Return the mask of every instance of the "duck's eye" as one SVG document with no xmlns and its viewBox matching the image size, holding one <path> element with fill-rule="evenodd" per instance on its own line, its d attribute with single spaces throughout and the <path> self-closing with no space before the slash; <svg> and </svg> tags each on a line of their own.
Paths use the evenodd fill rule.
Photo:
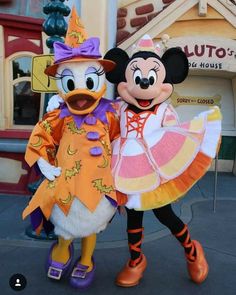
<svg viewBox="0 0 236 295">
<path fill-rule="evenodd" d="M 142 74 L 140 70 L 138 69 L 134 71 L 133 79 L 136 85 L 137 83 L 137 86 L 140 82 L 142 78 Z"/>
<path fill-rule="evenodd" d="M 99 85 L 99 77 L 97 73 L 93 72 L 94 73 L 89 73 L 85 75 L 85 79 L 86 85 L 87 88 L 92 91 L 96 91 Z"/>
<path fill-rule="evenodd" d="M 149 85 L 150 84 L 151 85 L 155 84 L 157 79 L 157 75 L 155 71 L 154 70 L 150 70 L 148 74 Z"/>
<path fill-rule="evenodd" d="M 67 93 L 74 90 L 75 89 L 75 85 L 73 73 L 67 69 L 63 71 L 61 75 L 62 76 L 61 81 L 63 89 L 66 93 Z"/>
</svg>

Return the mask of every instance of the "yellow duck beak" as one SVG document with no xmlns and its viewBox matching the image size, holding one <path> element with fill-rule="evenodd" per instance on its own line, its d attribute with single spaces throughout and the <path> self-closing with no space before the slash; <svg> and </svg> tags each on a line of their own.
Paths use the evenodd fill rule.
<svg viewBox="0 0 236 295">
<path fill-rule="evenodd" d="M 70 112 L 74 114 L 80 115 L 87 114 L 91 113 L 97 106 L 99 102 L 106 90 L 106 85 L 104 84 L 99 92 L 94 92 L 90 91 L 87 89 L 76 89 L 66 94 L 60 94 L 61 96 L 64 100 L 67 105 Z"/>
</svg>

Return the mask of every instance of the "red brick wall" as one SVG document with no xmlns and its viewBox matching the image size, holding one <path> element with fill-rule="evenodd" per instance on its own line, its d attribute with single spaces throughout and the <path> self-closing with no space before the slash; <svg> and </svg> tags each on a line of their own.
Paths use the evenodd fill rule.
<svg viewBox="0 0 236 295">
<path fill-rule="evenodd" d="M 142 5 L 143 0 L 139 0 L 135 6 L 133 4 L 128 6 L 119 8 L 117 12 L 117 38 L 116 40 L 118 45 L 127 39 L 150 21 L 155 17 L 168 6 L 176 0 L 160 0 L 159 6 L 155 6 L 154 2 L 150 0 L 150 3 L 146 3 Z"/>
</svg>

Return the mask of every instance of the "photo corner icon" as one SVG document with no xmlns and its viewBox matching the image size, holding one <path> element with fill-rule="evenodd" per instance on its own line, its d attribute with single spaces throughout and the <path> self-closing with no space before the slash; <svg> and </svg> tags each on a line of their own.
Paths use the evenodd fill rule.
<svg viewBox="0 0 236 295">
<path fill-rule="evenodd" d="M 12 289 L 16 291 L 20 291 L 24 289 L 25 289 L 26 285 L 27 285 L 27 281 L 24 275 L 18 273 L 13 275 L 12 275 L 9 280 L 9 284 Z"/>
</svg>

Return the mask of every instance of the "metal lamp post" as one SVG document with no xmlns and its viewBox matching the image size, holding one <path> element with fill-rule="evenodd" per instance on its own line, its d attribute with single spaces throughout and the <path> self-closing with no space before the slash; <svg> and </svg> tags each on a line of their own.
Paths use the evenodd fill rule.
<svg viewBox="0 0 236 295">
<path fill-rule="evenodd" d="M 64 17 L 69 15 L 70 13 L 70 8 L 66 5 L 64 3 L 65 0 L 50 0 L 51 2 L 44 6 L 43 11 L 48 17 L 43 24 L 43 31 L 49 36 L 46 41 L 46 46 L 50 49 L 50 53 L 53 54 L 54 52 L 53 48 L 53 44 L 55 41 L 64 42 L 63 38 L 66 34 L 67 28 L 67 24 L 64 18 Z M 45 96 L 44 109 L 44 114 L 46 111 L 46 107 L 51 96 L 51 94 L 46 94 Z"/>
</svg>

